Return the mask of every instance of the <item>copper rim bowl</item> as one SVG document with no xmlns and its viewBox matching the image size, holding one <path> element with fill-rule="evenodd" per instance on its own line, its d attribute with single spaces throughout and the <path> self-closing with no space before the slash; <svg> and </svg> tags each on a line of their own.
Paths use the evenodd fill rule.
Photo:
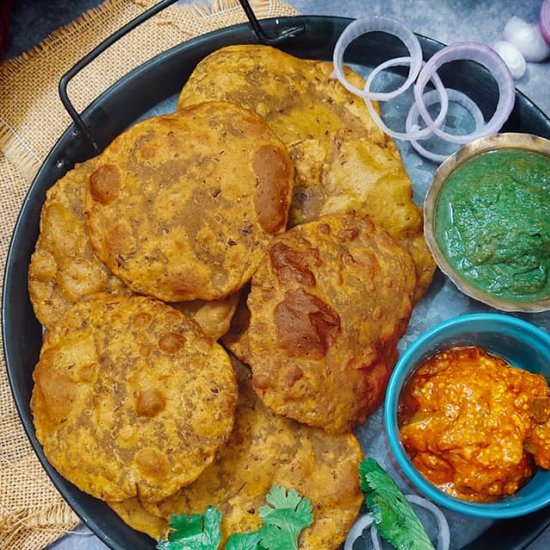
<svg viewBox="0 0 550 550">
<path fill-rule="evenodd" d="M 435 237 L 435 212 L 440 192 L 455 170 L 471 159 L 483 153 L 498 150 L 517 150 L 538 153 L 550 158 L 550 140 L 529 134 L 517 133 L 501 133 L 478 139 L 460 149 L 444 161 L 437 170 L 424 202 L 424 232 L 427 243 L 434 258 L 441 271 L 465 294 L 477 300 L 502 311 L 535 313 L 550 310 L 550 297 L 543 298 L 535 301 L 515 301 L 503 299 L 482 290 L 466 281 L 449 263 L 439 247 Z"/>
</svg>

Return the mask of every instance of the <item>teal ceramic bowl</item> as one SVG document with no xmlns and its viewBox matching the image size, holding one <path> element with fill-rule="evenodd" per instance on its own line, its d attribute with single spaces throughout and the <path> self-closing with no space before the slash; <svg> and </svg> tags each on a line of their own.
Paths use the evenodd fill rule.
<svg viewBox="0 0 550 550">
<path fill-rule="evenodd" d="M 550 471 L 539 469 L 533 478 L 514 495 L 489 503 L 474 503 L 451 497 L 430 483 L 412 464 L 401 442 L 397 422 L 397 411 L 400 393 L 406 381 L 416 367 L 429 357 L 450 347 L 462 345 L 476 345 L 507 360 L 511 365 L 542 374 L 550 380 L 550 336 L 543 330 L 532 324 L 512 316 L 501 314 L 474 314 L 460 316 L 441 323 L 424 333 L 409 347 L 396 364 L 388 385 L 384 409 L 384 422 L 389 445 L 402 471 L 417 488 L 434 502 L 451 510 L 472 516 L 488 518 L 509 518 L 521 516 L 550 505 Z"/>
</svg>

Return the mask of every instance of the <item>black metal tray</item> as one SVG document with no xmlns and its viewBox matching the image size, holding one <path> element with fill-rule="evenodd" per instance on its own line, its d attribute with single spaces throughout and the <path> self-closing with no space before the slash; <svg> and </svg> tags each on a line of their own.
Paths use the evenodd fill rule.
<svg viewBox="0 0 550 550">
<path fill-rule="evenodd" d="M 155 548 L 150 538 L 130 528 L 104 503 L 80 491 L 56 472 L 46 459 L 36 439 L 29 405 L 33 385 L 32 372 L 38 359 L 42 338 L 41 327 L 34 315 L 27 290 L 27 269 L 38 235 L 40 213 L 47 189 L 75 164 L 93 156 L 95 152 L 88 139 L 73 124 L 61 137 L 44 162 L 26 197 L 15 228 L 6 264 L 2 309 L 4 349 L 10 383 L 21 420 L 32 445 L 44 467 L 58 489 L 82 520 L 106 545 L 117 550 L 142 550 Z M 248 24 L 241 24 L 198 37 L 165 52 L 131 72 L 102 94 L 82 115 L 83 124 L 100 150 L 125 129 L 140 118 L 171 102 L 200 60 L 217 49 L 232 44 L 259 43 L 259 38 Z M 449 515 L 452 530 L 462 533 L 452 548 L 512 550 L 525 547 L 550 524 L 550 510 L 546 509 L 522 518 L 493 522 Z M 265 32 L 271 37 L 290 27 L 299 27 L 301 31 L 278 45 L 283 50 L 303 58 L 330 60 L 335 42 L 342 31 L 352 21 L 346 18 L 303 16 L 262 21 Z M 467 63 L 460 70 L 443 74 L 446 84 L 468 91 L 487 115 L 496 103 L 496 87 L 487 72 L 478 65 Z M 382 34 L 373 34 L 369 39 L 368 48 L 362 48 L 359 38 L 348 51 L 346 60 L 361 66 L 373 66 L 388 58 L 407 55 L 400 42 Z M 525 96 L 517 92 L 514 110 L 503 130 L 530 133 L 550 138 L 550 120 Z M 367 428 L 357 431 L 367 454 L 387 453 L 380 426 L 381 416 L 379 412 L 367 422 Z M 425 60 L 444 45 L 419 35 Z M 439 273 L 426 299 L 430 300 L 446 283 Z M 405 161 L 414 181 L 418 163 L 410 168 L 405 154 Z M 423 169 L 425 181 L 430 178 L 430 171 Z M 391 469 L 391 458 L 386 456 L 385 464 Z M 372 426 L 377 434 L 378 442 L 372 436 Z M 405 480 L 399 479 L 401 486 L 407 487 Z M 424 191 L 415 189 L 416 197 Z"/>
</svg>

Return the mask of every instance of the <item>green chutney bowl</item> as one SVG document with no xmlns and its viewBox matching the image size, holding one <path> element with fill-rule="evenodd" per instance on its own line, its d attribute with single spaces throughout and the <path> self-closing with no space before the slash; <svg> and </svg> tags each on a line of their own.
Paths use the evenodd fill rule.
<svg viewBox="0 0 550 550">
<path fill-rule="evenodd" d="M 424 201 L 424 232 L 427 243 L 438 266 L 463 293 L 494 308 L 504 311 L 513 312 L 541 312 L 550 310 L 550 293 L 531 299 L 522 297 L 516 299 L 509 296 L 504 296 L 492 292 L 475 284 L 475 279 L 464 275 L 457 267 L 457 257 L 454 258 L 455 266 L 442 249 L 436 237 L 437 233 L 437 212 L 440 205 L 442 192 L 453 174 L 464 165 L 473 159 L 484 153 L 501 150 L 535 153 L 548 158 L 550 163 L 550 140 L 533 135 L 517 133 L 501 133 L 478 139 L 463 147 L 443 162 L 435 174 L 434 179 Z M 447 207 L 453 216 L 453 209 L 446 200 Z M 483 178 L 479 179 L 479 186 L 483 185 Z M 550 255 L 548 251 L 542 253 Z M 550 278 L 550 271 L 546 276 Z M 547 200 L 550 201 L 550 192 Z"/>
</svg>

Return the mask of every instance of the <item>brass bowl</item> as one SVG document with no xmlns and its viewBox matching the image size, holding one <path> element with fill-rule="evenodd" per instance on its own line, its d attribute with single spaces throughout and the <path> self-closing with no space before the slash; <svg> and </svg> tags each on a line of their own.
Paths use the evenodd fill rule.
<svg viewBox="0 0 550 550">
<path fill-rule="evenodd" d="M 474 286 L 464 279 L 450 264 L 441 251 L 435 237 L 435 212 L 440 191 L 454 171 L 466 162 L 482 153 L 498 150 L 517 150 L 538 153 L 550 158 L 550 141 L 534 135 L 518 133 L 502 133 L 478 139 L 463 147 L 444 161 L 438 169 L 424 202 L 424 232 L 427 243 L 438 266 L 463 293 L 477 300 L 497 309 L 512 312 L 541 312 L 550 310 L 550 297 L 544 298 L 534 301 L 517 301 L 507 300 L 497 297 Z"/>
</svg>

